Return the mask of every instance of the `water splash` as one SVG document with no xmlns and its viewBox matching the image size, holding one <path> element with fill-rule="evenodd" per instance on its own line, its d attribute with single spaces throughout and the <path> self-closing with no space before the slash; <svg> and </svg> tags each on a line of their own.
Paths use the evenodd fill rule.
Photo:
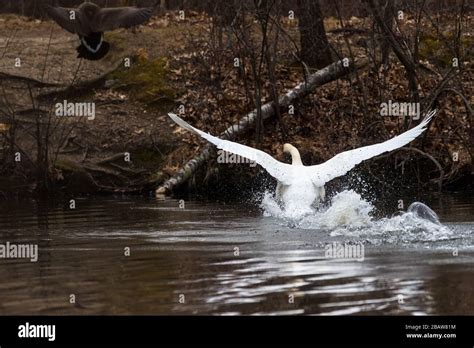
<svg viewBox="0 0 474 348">
<path fill-rule="evenodd" d="M 415 202 L 410 205 L 406 212 L 400 212 L 391 217 L 377 219 L 373 215 L 375 208 L 372 203 L 365 200 L 356 192 L 352 190 L 345 190 L 336 194 L 327 205 L 316 208 L 311 208 L 311 211 L 296 212 L 283 210 L 270 193 L 266 191 L 260 204 L 265 216 L 273 217 L 279 220 L 279 222 L 291 227 L 297 227 L 303 229 L 313 229 L 329 231 L 331 236 L 366 237 L 370 240 L 377 236 L 386 242 L 436 241 L 452 237 L 452 231 L 447 227 L 441 224 L 436 213 L 423 203 Z"/>
<path fill-rule="evenodd" d="M 420 202 L 414 202 L 409 207 L 406 212 L 400 212 L 390 218 L 383 218 L 376 222 L 382 234 L 402 232 L 406 232 L 397 236 L 402 242 L 423 241 L 436 241 L 448 239 L 453 235 L 452 231 L 447 227 L 441 224 L 436 213 L 426 205 Z"/>
<path fill-rule="evenodd" d="M 439 224 L 439 218 L 435 212 L 425 204 L 418 202 L 414 202 L 408 207 L 407 211 L 418 217 L 432 222 L 436 224 Z"/>
<path fill-rule="evenodd" d="M 316 228 L 333 229 L 339 226 L 354 227 L 366 226 L 372 220 L 371 213 L 374 209 L 373 205 L 369 202 L 365 201 L 360 195 L 352 190 L 344 190 L 333 197 L 329 205 L 316 208 L 314 207 L 306 207 L 300 210 L 294 209 L 282 209 L 270 192 L 265 192 L 261 205 L 264 212 L 264 216 L 269 216 L 274 217 L 301 228 Z"/>
</svg>

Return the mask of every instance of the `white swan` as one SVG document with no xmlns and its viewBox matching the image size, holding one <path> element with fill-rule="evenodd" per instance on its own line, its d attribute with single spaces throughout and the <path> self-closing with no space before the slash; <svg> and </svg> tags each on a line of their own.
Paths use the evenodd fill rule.
<svg viewBox="0 0 474 348">
<path fill-rule="evenodd" d="M 303 165 L 299 152 L 295 147 L 289 144 L 284 144 L 283 151 L 290 154 L 292 158 L 292 164 L 282 163 L 263 151 L 230 141 L 221 139 L 197 129 L 190 125 L 175 114 L 169 113 L 169 117 L 180 126 L 199 135 L 213 144 L 218 148 L 251 160 L 262 166 L 270 175 L 277 179 L 278 183 L 276 191 L 276 196 L 284 206 L 285 210 L 299 211 L 303 213 L 311 210 L 312 204 L 324 199 L 325 195 L 324 184 L 337 177 L 344 175 L 358 164 L 365 160 L 396 149 L 408 144 L 426 130 L 426 127 L 432 118 L 436 114 L 436 110 L 432 110 L 419 125 L 393 138 L 381 143 L 362 147 L 340 153 L 324 163 L 308 166 Z"/>
</svg>

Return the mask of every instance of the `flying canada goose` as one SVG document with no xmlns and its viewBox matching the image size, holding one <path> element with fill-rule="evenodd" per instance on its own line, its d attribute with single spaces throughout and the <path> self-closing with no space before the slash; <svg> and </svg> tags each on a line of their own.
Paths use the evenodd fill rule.
<svg viewBox="0 0 474 348">
<path fill-rule="evenodd" d="M 151 16 L 155 7 L 140 8 L 132 7 L 102 8 L 91 2 L 85 2 L 76 9 L 71 8 L 55 7 L 48 5 L 44 5 L 49 16 L 60 26 L 71 33 L 78 35 L 82 44 L 76 48 L 78 54 L 77 58 L 84 58 L 90 60 L 97 60 L 102 58 L 108 53 L 110 46 L 108 42 L 104 41 L 104 32 L 120 28 L 129 28 L 146 22 Z"/>
<path fill-rule="evenodd" d="M 213 144 L 218 148 L 235 154 L 253 161 L 260 165 L 272 176 L 278 181 L 276 195 L 286 210 L 298 210 L 311 211 L 311 205 L 325 199 L 325 192 L 324 185 L 331 180 L 345 174 L 361 162 L 384 153 L 397 149 L 411 142 L 426 130 L 426 127 L 432 118 L 436 114 L 436 110 L 432 110 L 419 125 L 393 138 L 381 143 L 362 147 L 346 151 L 338 154 L 326 162 L 317 165 L 307 166 L 303 165 L 299 152 L 295 147 L 289 144 L 284 144 L 283 152 L 291 155 L 292 160 L 291 164 L 282 163 L 263 151 L 247 146 L 219 138 L 199 130 L 193 127 L 173 113 L 168 114 L 171 119 L 180 126 L 202 137 Z"/>
</svg>

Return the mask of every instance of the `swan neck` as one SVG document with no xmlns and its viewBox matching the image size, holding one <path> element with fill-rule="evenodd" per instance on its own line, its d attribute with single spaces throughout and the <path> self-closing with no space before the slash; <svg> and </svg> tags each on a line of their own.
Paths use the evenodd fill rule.
<svg viewBox="0 0 474 348">
<path fill-rule="evenodd" d="M 295 147 L 291 147 L 290 152 L 292 159 L 292 165 L 303 165 L 301 159 L 299 152 Z"/>
</svg>

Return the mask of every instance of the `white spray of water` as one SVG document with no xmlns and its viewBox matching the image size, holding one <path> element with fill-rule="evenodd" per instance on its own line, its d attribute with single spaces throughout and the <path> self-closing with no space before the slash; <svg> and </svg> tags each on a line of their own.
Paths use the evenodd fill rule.
<svg viewBox="0 0 474 348">
<path fill-rule="evenodd" d="M 261 203 L 261 207 L 264 212 L 264 216 L 271 216 L 285 221 L 303 228 L 318 228 L 333 229 L 339 226 L 358 227 L 365 226 L 370 223 L 372 218 L 370 214 L 374 208 L 372 204 L 362 199 L 360 195 L 351 190 L 344 190 L 332 198 L 329 206 L 322 206 L 317 209 L 313 207 L 302 207 L 305 209 L 282 209 L 269 192 L 266 192 Z"/>
<path fill-rule="evenodd" d="M 410 240 L 410 239 L 437 240 L 449 238 L 452 233 L 450 229 L 440 224 L 437 216 L 429 207 L 422 203 L 416 202 L 411 205 L 406 212 L 402 212 L 394 217 L 377 219 L 372 216 L 375 208 L 370 202 L 363 199 L 359 194 L 352 190 L 344 190 L 333 197 L 328 205 L 300 211 L 293 210 L 289 211 L 282 209 L 269 192 L 265 192 L 261 205 L 265 216 L 270 216 L 278 219 L 287 225 L 304 229 L 316 229 L 329 230 L 331 235 L 361 236 L 385 235 L 396 238 Z"/>
</svg>

